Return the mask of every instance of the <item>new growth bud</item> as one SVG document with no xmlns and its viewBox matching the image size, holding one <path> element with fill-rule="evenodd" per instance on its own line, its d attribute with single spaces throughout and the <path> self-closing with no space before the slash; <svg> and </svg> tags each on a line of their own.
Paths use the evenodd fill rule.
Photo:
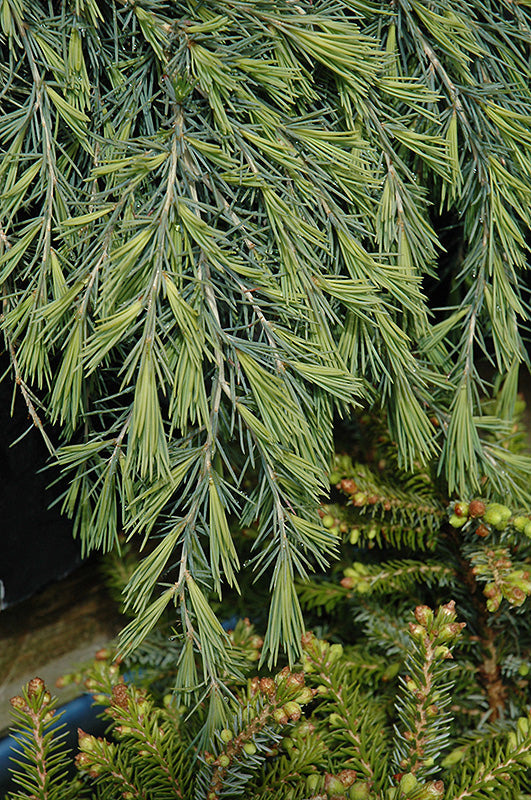
<svg viewBox="0 0 531 800">
<path fill-rule="evenodd" d="M 418 783 L 417 779 L 413 773 L 409 772 L 401 776 L 400 782 L 400 788 L 402 793 L 406 794 L 414 790 Z"/>
<path fill-rule="evenodd" d="M 44 690 L 45 684 L 42 678 L 36 677 L 29 681 L 28 686 L 28 693 L 29 697 L 34 696 Z"/>
<path fill-rule="evenodd" d="M 425 605 L 420 605 L 416 607 L 414 614 L 417 621 L 422 626 L 426 627 L 432 623 L 434 616 L 432 609 Z"/>
<path fill-rule="evenodd" d="M 471 518 L 475 518 L 480 517 L 485 513 L 486 507 L 484 503 L 480 500 L 474 500 L 470 502 L 468 509 L 468 513 Z"/>
</svg>

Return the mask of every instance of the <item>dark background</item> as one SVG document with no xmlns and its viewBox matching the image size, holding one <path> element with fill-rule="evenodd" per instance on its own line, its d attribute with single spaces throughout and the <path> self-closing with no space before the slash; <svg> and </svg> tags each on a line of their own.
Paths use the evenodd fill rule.
<svg viewBox="0 0 531 800">
<path fill-rule="evenodd" d="M 57 486 L 47 488 L 58 476 L 57 468 L 43 469 L 49 462 L 49 454 L 38 430 L 33 426 L 21 394 L 18 390 L 12 417 L 13 382 L 10 374 L 5 374 L 10 365 L 5 355 L 0 358 L 0 375 L 6 376 L 0 383 L 0 582 L 0 610 L 33 594 L 52 580 L 65 576 L 81 563 L 80 544 L 72 539 L 72 526 L 70 520 L 60 514 L 60 507 L 48 508 L 62 490 Z M 29 431 L 22 440 L 11 446 L 25 431 Z"/>
</svg>

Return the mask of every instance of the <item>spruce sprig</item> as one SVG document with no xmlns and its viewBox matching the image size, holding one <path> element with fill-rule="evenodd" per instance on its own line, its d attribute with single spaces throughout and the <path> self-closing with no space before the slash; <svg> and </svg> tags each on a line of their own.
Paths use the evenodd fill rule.
<svg viewBox="0 0 531 800">
<path fill-rule="evenodd" d="M 12 759 L 17 766 L 13 771 L 13 782 L 20 787 L 18 791 L 9 793 L 10 800 L 20 800 L 30 797 L 46 800 L 73 799 L 82 795 L 82 786 L 80 781 L 72 779 L 69 773 L 71 765 L 71 755 L 64 743 L 64 726 L 59 723 L 61 714 L 55 715 L 57 702 L 46 689 L 44 682 L 41 678 L 36 677 L 29 682 L 21 694 L 11 698 L 13 725 L 12 731 L 15 741 Z"/>
</svg>

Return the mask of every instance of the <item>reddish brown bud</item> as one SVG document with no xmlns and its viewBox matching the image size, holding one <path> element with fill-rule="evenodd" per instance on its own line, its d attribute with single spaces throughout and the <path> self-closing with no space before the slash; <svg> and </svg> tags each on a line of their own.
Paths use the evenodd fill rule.
<svg viewBox="0 0 531 800">
<path fill-rule="evenodd" d="M 274 681 L 272 678 L 263 678 L 259 680 L 259 685 L 260 691 L 264 694 L 266 694 L 271 697 L 275 694 L 276 689 Z"/>
<path fill-rule="evenodd" d="M 357 490 L 357 486 L 354 480 L 350 478 L 346 478 L 340 481 L 340 487 L 343 492 L 347 494 L 354 494 Z"/>
<path fill-rule="evenodd" d="M 478 500 L 472 500 L 469 505 L 468 512 L 469 516 L 473 518 L 477 517 L 481 517 L 485 513 L 486 507 L 482 501 Z"/>
<path fill-rule="evenodd" d="M 27 709 L 27 706 L 25 701 L 23 697 L 21 696 L 15 696 L 10 699 L 10 703 L 12 707 L 18 709 L 22 710 L 23 709 Z"/>
<path fill-rule="evenodd" d="M 28 686 L 28 695 L 31 697 L 35 695 L 44 690 L 45 686 L 44 679 L 36 677 L 29 681 Z"/>
<path fill-rule="evenodd" d="M 409 629 L 412 636 L 416 639 L 420 640 L 424 638 L 427 634 L 426 629 L 422 626 L 418 624 L 413 623 L 409 623 Z"/>
<path fill-rule="evenodd" d="M 451 600 L 447 603 L 442 605 L 440 611 L 444 612 L 445 616 L 454 616 L 455 614 L 455 600 Z"/>
<path fill-rule="evenodd" d="M 525 601 L 526 597 L 525 592 L 518 588 L 514 587 L 509 590 L 508 594 L 508 598 L 511 603 L 515 605 L 521 605 Z"/>
<path fill-rule="evenodd" d="M 442 780 L 438 780 L 428 784 L 426 788 L 426 798 L 433 798 L 433 800 L 442 800 L 444 793 L 444 784 Z"/>
<path fill-rule="evenodd" d="M 292 689 L 298 689 L 302 688 L 305 684 L 305 678 L 304 673 L 300 672 L 298 673 L 292 673 L 287 676 L 286 681 L 286 687 Z"/>
<path fill-rule="evenodd" d="M 122 683 L 115 685 L 112 689 L 112 700 L 113 704 L 127 710 L 128 704 L 128 691 L 126 685 Z"/>
<path fill-rule="evenodd" d="M 353 785 L 356 779 L 356 772 L 352 769 L 344 769 L 337 776 L 340 781 L 344 787 L 348 788 Z"/>
<path fill-rule="evenodd" d="M 453 512 L 459 517 L 463 516 L 467 516 L 469 512 L 469 504 L 459 501 L 454 504 Z"/>
</svg>

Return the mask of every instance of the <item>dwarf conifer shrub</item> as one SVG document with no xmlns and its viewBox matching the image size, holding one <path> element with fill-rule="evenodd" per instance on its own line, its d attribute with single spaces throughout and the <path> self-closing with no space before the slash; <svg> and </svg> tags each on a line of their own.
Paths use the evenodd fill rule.
<svg viewBox="0 0 531 800">
<path fill-rule="evenodd" d="M 60 730 L 55 723 L 53 702 L 40 679 L 34 679 L 19 697 L 12 698 L 16 735 L 29 760 L 19 763 L 14 777 L 21 790 L 9 793 L 6 800 L 89 798 L 160 800 L 185 797 L 206 800 L 234 797 L 275 800 L 476 800 L 494 796 L 509 800 L 524 799 L 530 783 L 531 728 L 527 709 L 515 719 L 488 724 L 479 707 L 468 705 L 469 716 L 462 710 L 469 700 L 464 691 L 463 669 L 471 672 L 463 639 L 466 624 L 458 620 L 453 600 L 435 611 L 424 605 L 417 606 L 405 630 L 398 627 L 376 648 L 361 640 L 353 645 L 325 642 L 309 632 L 302 638 L 302 665 L 273 674 L 252 675 L 257 641 L 249 623 L 239 623 L 231 638 L 243 657 L 247 656 L 246 678 L 232 685 L 224 726 L 216 730 L 206 746 L 197 739 L 201 722 L 209 711 L 205 703 L 192 716 L 167 693 L 171 673 L 157 683 L 156 695 L 141 686 L 125 682 L 119 666 L 102 651 L 85 680 L 110 724 L 106 736 L 97 738 L 79 729 L 79 750 L 75 756 L 76 777 L 66 773 L 74 758 L 61 747 Z"/>
<path fill-rule="evenodd" d="M 460 699 L 452 706 L 465 729 L 475 719 L 486 723 L 505 722 L 525 713 L 531 699 L 527 677 L 531 666 L 531 628 L 528 609 L 531 592 L 531 515 L 528 507 L 510 506 L 494 498 L 471 496 L 449 501 L 436 474 L 423 469 L 402 473 L 397 463 L 395 449 L 380 419 L 366 417 L 352 434 L 353 446 L 350 453 L 337 453 L 331 475 L 332 495 L 321 511 L 324 527 L 335 529 L 343 541 L 340 557 L 326 574 L 298 586 L 300 599 L 314 625 L 318 623 L 327 636 L 346 642 L 361 636 L 371 650 L 379 652 L 388 645 L 390 659 L 399 665 L 408 646 L 396 632 L 405 628 L 413 606 L 435 606 L 450 597 L 456 600 L 460 618 L 467 623 L 457 647 L 462 647 L 457 693 Z M 522 447 L 518 423 L 514 422 L 514 449 Z"/>
<path fill-rule="evenodd" d="M 331 570 L 297 586 L 301 603 L 314 628 L 301 637 L 301 660 L 272 672 L 263 661 L 264 632 L 244 618 L 225 634 L 232 657 L 219 672 L 224 689 L 199 682 L 202 653 L 194 653 L 173 630 L 173 614 L 167 609 L 144 641 L 122 661 L 110 647 L 99 652 L 92 666 L 64 679 L 82 681 L 110 724 L 102 738 L 80 730 L 78 752 L 68 753 L 62 745 L 50 694 L 38 677 L 12 701 L 19 752 L 14 779 L 20 790 L 8 793 L 7 800 L 88 798 L 162 800 L 176 797 L 214 800 L 238 796 L 261 800 L 479 800 L 492 796 L 508 800 L 527 800 L 531 786 L 530 684 L 531 638 L 527 611 L 531 592 L 531 513 L 483 496 L 448 502 L 434 473 L 399 470 L 395 448 L 381 419 L 367 416 L 349 434 L 351 453 L 337 453 L 333 464 L 331 498 L 321 509 L 322 525 L 341 540 L 340 553 Z M 266 626 L 260 599 L 267 595 L 267 580 L 237 594 L 216 609 L 221 618 L 245 606 Z M 137 568 L 139 556 L 128 545 L 107 558 L 106 570 L 117 593 Z M 257 527 L 232 532 L 242 553 L 250 549 L 259 533 Z M 194 691 L 183 692 L 183 672 L 195 674 Z M 515 422 L 515 450 L 520 437 L 520 426 Z"/>
</svg>

